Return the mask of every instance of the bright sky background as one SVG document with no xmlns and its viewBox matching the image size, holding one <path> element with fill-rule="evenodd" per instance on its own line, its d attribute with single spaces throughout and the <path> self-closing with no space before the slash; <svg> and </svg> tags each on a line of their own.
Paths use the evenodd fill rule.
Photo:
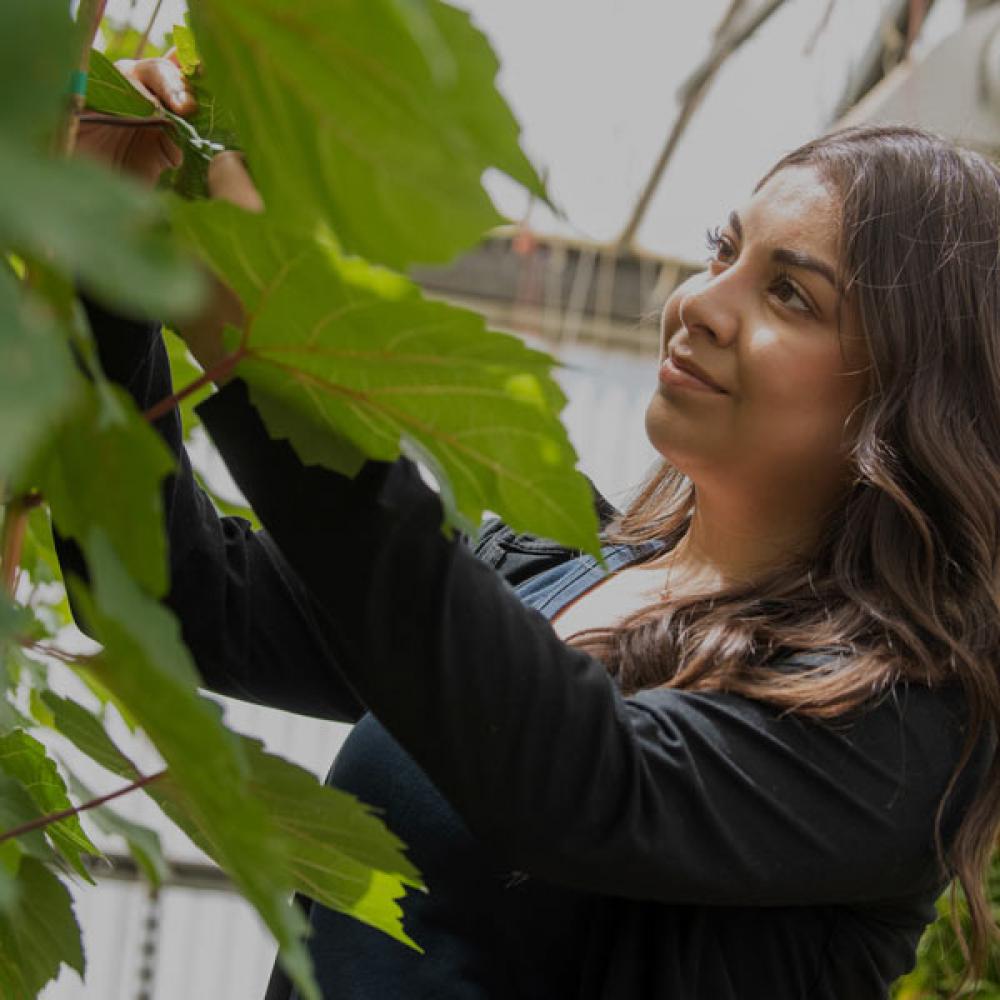
<svg viewBox="0 0 1000 1000">
<path fill-rule="evenodd" d="M 601 240 L 614 239 L 622 229 L 676 115 L 676 89 L 708 51 L 711 32 L 729 3 L 725 0 L 461 0 L 499 51 L 502 67 L 499 83 L 522 124 L 524 148 L 539 168 L 548 169 L 550 193 L 568 217 L 560 220 L 536 205 L 527 218 L 535 229 Z M 807 45 L 822 20 L 827 0 L 790 0 L 726 66 L 705 99 L 662 182 L 638 235 L 638 244 L 651 251 L 697 259 L 704 256 L 704 234 L 747 196 L 755 181 L 778 156 L 825 129 L 850 72 L 877 28 L 889 0 L 837 0 L 831 20 L 808 53 Z M 960 22 L 963 0 L 937 0 L 920 42 L 925 46 L 948 33 Z M 487 176 L 486 184 L 501 210 L 519 221 L 529 208 L 525 194 L 504 177 Z M 108 14 L 143 26 L 154 6 L 153 0 L 109 0 Z M 164 0 L 153 35 L 157 40 L 182 16 L 184 0 Z"/>
</svg>

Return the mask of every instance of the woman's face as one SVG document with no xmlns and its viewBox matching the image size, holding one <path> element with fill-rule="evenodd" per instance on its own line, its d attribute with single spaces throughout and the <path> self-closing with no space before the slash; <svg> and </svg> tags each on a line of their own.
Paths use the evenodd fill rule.
<svg viewBox="0 0 1000 1000">
<path fill-rule="evenodd" d="M 708 268 L 676 289 L 665 305 L 662 317 L 658 387 L 646 411 L 647 434 L 658 451 L 700 486 L 711 482 L 766 491 L 826 492 L 843 482 L 849 438 L 844 424 L 867 393 L 867 356 L 855 311 L 839 292 L 838 253 L 840 206 L 837 196 L 812 167 L 789 167 L 778 172 L 716 231 Z M 712 390 L 683 372 L 684 366 L 695 366 L 720 388 Z"/>
</svg>

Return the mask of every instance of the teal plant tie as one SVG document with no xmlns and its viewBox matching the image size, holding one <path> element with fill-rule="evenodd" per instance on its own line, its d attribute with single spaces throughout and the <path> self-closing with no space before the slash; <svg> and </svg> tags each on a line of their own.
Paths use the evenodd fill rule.
<svg viewBox="0 0 1000 1000">
<path fill-rule="evenodd" d="M 71 95 L 83 97 L 86 96 L 88 76 L 87 72 L 80 70 L 74 70 L 71 76 L 70 87 L 70 91 Z"/>
</svg>

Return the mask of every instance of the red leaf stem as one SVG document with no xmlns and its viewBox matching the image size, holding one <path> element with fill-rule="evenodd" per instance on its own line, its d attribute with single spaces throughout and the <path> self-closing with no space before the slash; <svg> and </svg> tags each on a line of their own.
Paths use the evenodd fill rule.
<svg viewBox="0 0 1000 1000">
<path fill-rule="evenodd" d="M 171 410 L 186 398 L 210 382 L 215 381 L 228 375 L 246 355 L 245 349 L 241 346 L 237 351 L 225 357 L 188 385 L 156 403 L 144 412 L 144 417 L 148 422 L 153 423 Z"/>
<path fill-rule="evenodd" d="M 17 498 L 7 504 L 0 547 L 0 572 L 2 572 L 2 585 L 4 593 L 13 598 L 15 592 L 20 561 L 27 524 L 27 518 L 30 510 L 41 503 L 41 495 L 37 493 L 30 493 Z"/>
<path fill-rule="evenodd" d="M 89 809 L 94 808 L 123 795 L 148 785 L 162 778 L 168 773 L 164 770 L 148 776 L 143 776 L 136 781 L 116 791 L 69 809 L 39 817 L 12 829 L 0 835 L 0 843 L 32 831 L 52 824 Z"/>
</svg>

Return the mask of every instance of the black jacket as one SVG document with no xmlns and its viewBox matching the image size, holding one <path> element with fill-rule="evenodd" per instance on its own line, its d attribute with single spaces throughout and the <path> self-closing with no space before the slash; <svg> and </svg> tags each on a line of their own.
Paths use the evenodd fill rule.
<svg viewBox="0 0 1000 1000">
<path fill-rule="evenodd" d="M 199 407 L 205 424 L 266 530 L 255 534 L 244 520 L 219 517 L 192 479 L 175 414 L 158 425 L 182 463 L 166 490 L 174 607 L 208 688 L 225 694 L 329 719 L 359 720 L 330 779 L 381 807 L 429 881 L 430 895 L 406 900 L 407 929 L 428 951 L 422 958 L 359 924 L 314 906 L 311 947 L 329 997 L 577 997 L 589 1000 L 723 1000 L 747 997 L 876 1000 L 912 963 L 916 943 L 944 883 L 933 852 L 933 817 L 965 736 L 960 693 L 905 684 L 855 718 L 822 725 L 736 696 L 658 689 L 624 698 L 599 662 L 559 640 L 546 619 L 558 609 L 550 599 L 529 607 L 512 587 L 574 574 L 602 572 L 549 542 L 515 535 L 496 521 L 482 534 L 477 555 L 441 531 L 441 505 L 408 461 L 367 464 L 355 480 L 300 463 L 286 442 L 271 440 L 238 379 Z M 146 407 L 170 392 L 165 354 L 154 329 L 142 329 L 91 310 L 104 367 Z M 981 776 L 983 755 L 951 801 L 944 832 L 952 833 Z"/>
</svg>

